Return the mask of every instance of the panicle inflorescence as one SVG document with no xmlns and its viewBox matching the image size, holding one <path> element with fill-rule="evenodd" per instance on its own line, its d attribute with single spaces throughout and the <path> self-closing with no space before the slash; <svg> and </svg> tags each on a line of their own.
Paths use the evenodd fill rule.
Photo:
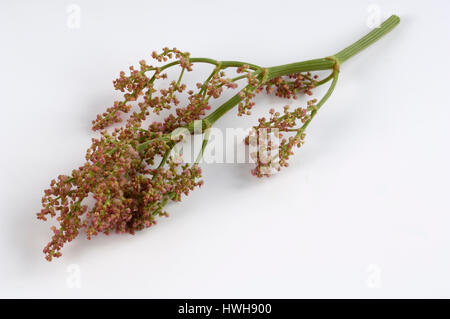
<svg viewBox="0 0 450 319">
<path fill-rule="evenodd" d="M 169 150 L 169 145 L 166 141 L 155 138 L 147 147 L 145 152 L 139 153 L 136 149 L 140 139 L 140 133 L 129 128 L 119 128 L 110 135 L 104 131 L 100 139 L 93 139 L 92 145 L 87 151 L 85 164 L 72 172 L 70 176 L 61 176 L 51 182 L 50 189 L 46 190 L 42 202 L 43 208 L 38 215 L 39 219 L 45 220 L 49 217 L 56 217 L 60 227 L 53 227 L 53 237 L 49 244 L 45 247 L 44 252 L 48 260 L 61 255 L 60 250 L 64 244 L 74 239 L 79 233 L 80 229 L 84 228 L 88 239 L 100 233 L 108 234 L 113 231 L 120 233 L 133 233 L 156 223 L 155 217 L 168 215 L 163 209 L 169 200 L 180 201 L 182 193 L 186 195 L 197 186 L 201 186 L 201 169 L 196 165 L 182 164 L 168 158 L 164 167 L 150 168 L 147 162 L 151 163 L 156 156 L 162 156 Z M 91 208 L 80 203 L 91 195 L 95 202 Z"/>
<path fill-rule="evenodd" d="M 137 231 L 154 225 L 159 217 L 168 215 L 165 209 L 170 201 L 179 201 L 197 187 L 203 185 L 199 163 L 209 139 L 209 129 L 204 133 L 200 151 L 194 163 L 183 163 L 177 151 L 177 144 L 187 136 L 209 128 L 228 111 L 237 106 L 238 116 L 250 115 L 255 104 L 254 99 L 257 94 L 264 91 L 284 99 L 296 99 L 301 94 L 310 96 L 314 88 L 331 81 L 329 88 L 320 100 L 313 99 L 308 101 L 306 107 L 297 107 L 292 110 L 286 105 L 280 113 L 271 108 L 268 118 L 261 118 L 244 141 L 258 149 L 250 154 L 257 164 L 251 173 L 258 177 L 268 176 L 286 166 L 295 146 L 299 147 L 304 143 L 305 129 L 333 92 L 339 76 L 341 64 L 392 30 L 401 20 L 394 14 L 378 28 L 336 54 L 328 57 L 264 68 L 253 64 L 236 61 L 222 61 L 206 58 L 192 58 L 189 53 L 173 48 L 163 48 L 161 52 L 152 52 L 153 65 L 141 60 L 138 67 L 131 66 L 128 72 L 120 72 L 119 77 L 113 81 L 114 88 L 122 93 L 122 98 L 116 101 L 92 122 L 92 130 L 101 132 L 99 138 L 94 138 L 90 147 L 87 151 L 85 163 L 69 175 L 59 175 L 44 192 L 41 211 L 36 216 L 43 221 L 55 217 L 58 226 L 51 226 L 53 236 L 43 251 L 48 261 L 61 256 L 61 248 L 84 231 L 88 239 L 100 233 L 108 234 L 112 232 L 133 234 Z M 214 67 L 209 77 L 191 89 L 183 82 L 183 74 L 192 71 L 194 63 L 204 63 Z M 241 79 L 244 83 L 240 90 L 215 110 L 206 115 L 211 108 L 211 99 L 218 99 L 226 89 L 237 89 Z M 332 71 L 326 78 L 320 80 L 309 70 Z M 179 67 L 179 77 L 169 80 L 167 70 Z M 227 77 L 225 70 L 233 67 L 238 76 L 231 78 Z M 161 120 L 146 122 L 153 114 L 164 116 Z"/>
<path fill-rule="evenodd" d="M 192 190 L 202 184 L 200 167 L 196 164 L 181 164 L 168 155 L 176 140 L 171 139 L 169 133 L 174 129 L 200 118 L 211 106 L 197 93 L 189 92 L 189 105 L 175 109 L 177 116 L 170 115 L 161 122 L 153 122 L 146 128 L 142 127 L 151 110 L 156 113 L 180 104 L 178 95 L 186 90 L 186 85 L 179 81 L 171 81 L 168 87 L 155 89 L 155 79 L 165 80 L 167 75 L 163 73 L 163 67 L 149 66 L 143 59 L 140 63 L 140 71 L 131 66 L 128 75 L 121 71 L 119 78 L 114 81 L 114 88 L 124 93 L 123 101 L 117 101 L 93 122 L 93 130 L 101 130 L 99 139 L 92 139 L 92 144 L 86 154 L 86 161 L 84 165 L 72 171 L 72 175 L 60 175 L 56 180 L 52 180 L 49 189 L 45 190 L 42 200 L 42 209 L 37 215 L 38 219 L 46 220 L 50 217 L 56 217 L 59 226 L 52 226 L 53 237 L 43 250 L 49 262 L 52 258 L 61 256 L 61 249 L 65 243 L 72 241 L 83 228 L 88 239 L 100 233 L 108 234 L 112 232 L 125 233 L 133 233 L 156 223 L 156 216 L 169 216 L 164 209 L 168 201 L 179 201 Z M 176 58 L 183 72 L 192 70 L 192 64 L 189 60 L 189 54 L 178 50 L 165 48 L 161 54 L 153 53 L 152 57 L 160 63 Z M 132 107 L 131 102 L 138 101 L 137 110 L 131 113 L 124 126 L 114 128 L 111 133 L 105 130 L 110 125 L 121 122 L 123 114 L 131 112 Z M 147 142 L 144 150 L 138 151 L 138 145 Z M 158 158 L 165 158 L 158 166 L 154 167 Z M 94 205 L 85 205 L 90 198 L 94 201 Z"/>
<path fill-rule="evenodd" d="M 304 130 L 305 126 L 311 117 L 311 112 L 314 111 L 314 106 L 317 100 L 313 99 L 308 102 L 308 108 L 299 107 L 291 111 L 288 105 L 283 107 L 283 113 L 277 112 L 271 108 L 269 112 L 270 116 L 268 120 L 264 117 L 258 120 L 258 125 L 254 126 L 250 133 L 244 140 L 246 144 L 254 146 L 257 150 L 250 154 L 257 165 L 251 171 L 254 176 L 261 177 L 270 177 L 274 172 L 279 171 L 283 167 L 287 167 L 289 158 L 293 153 L 294 146 L 300 147 L 304 142 L 305 135 Z M 279 143 L 275 143 L 272 137 L 280 140 Z"/>
<path fill-rule="evenodd" d="M 159 65 L 152 65 L 141 59 L 137 69 L 131 65 L 128 75 L 123 70 L 113 83 L 115 89 L 123 93 L 123 99 L 116 102 L 92 122 L 92 129 L 100 131 L 100 137 L 92 140 L 92 146 L 87 150 L 85 163 L 69 175 L 61 175 L 51 182 L 42 199 L 42 209 L 37 215 L 39 219 L 45 220 L 55 216 L 59 226 L 52 226 L 53 237 L 43 250 L 48 260 L 61 256 L 61 248 L 84 231 L 88 239 L 100 233 L 109 234 L 113 232 L 130 234 L 155 224 L 157 217 L 169 216 L 164 207 L 171 201 L 179 201 L 196 187 L 202 185 L 201 170 L 198 164 L 181 163 L 171 152 L 182 137 L 174 137 L 172 133 L 179 128 L 190 128 L 193 121 L 201 120 L 211 108 L 211 98 L 218 99 L 225 89 L 238 89 L 238 80 L 245 80 L 246 84 L 239 92 L 238 115 L 249 115 L 254 104 L 255 94 L 264 91 L 285 98 L 295 98 L 300 91 L 309 94 L 315 82 L 310 74 L 295 74 L 285 78 L 278 77 L 266 82 L 266 70 L 243 63 L 235 69 L 239 76 L 228 78 L 220 61 L 213 62 L 215 66 L 209 78 L 190 89 L 182 82 L 183 74 L 192 71 L 193 64 L 189 53 L 175 49 L 164 48 L 161 53 L 152 52 L 152 57 Z M 293 131 L 298 120 L 304 123 L 308 120 L 310 109 L 298 108 L 291 112 L 286 106 L 283 114 L 270 110 L 270 119 L 261 118 L 255 129 L 276 129 L 284 134 Z M 297 130 L 296 136 L 281 139 L 278 159 L 256 154 L 257 166 L 252 172 L 256 176 L 268 176 L 267 167 L 278 169 L 282 166 L 287 166 L 287 160 L 292 153 L 293 146 L 303 144 L 304 133 Z M 164 110 L 175 110 L 160 121 L 145 123 L 152 113 L 159 115 Z M 178 78 L 168 82 L 165 70 L 177 66 L 181 69 Z M 111 125 L 122 122 L 124 114 L 129 114 L 125 123 L 108 131 Z M 263 147 L 270 152 L 274 146 L 269 142 Z"/>
<path fill-rule="evenodd" d="M 250 171 L 254 176 L 261 177 L 269 177 L 275 172 L 280 171 L 281 167 L 287 167 L 289 158 L 293 153 L 294 146 L 300 147 L 304 142 L 305 135 L 304 130 L 315 109 L 316 99 L 312 99 L 307 102 L 307 108 L 299 107 L 290 112 L 288 105 L 284 106 L 283 113 L 277 112 L 273 109 L 269 110 L 270 116 L 269 120 L 264 117 L 258 120 L 258 125 L 254 126 L 244 141 L 248 145 L 256 146 L 256 151 L 249 154 L 257 165 Z M 264 88 L 267 94 L 275 94 L 277 97 L 289 99 L 297 99 L 300 93 L 310 96 L 312 93 L 312 89 L 316 87 L 318 76 L 312 75 L 309 71 L 304 73 L 295 73 L 284 76 L 275 77 L 257 88 L 255 91 L 260 93 Z M 254 105 L 247 103 L 239 110 L 240 114 L 249 113 L 249 109 Z M 279 143 L 275 143 L 274 139 L 280 139 Z"/>
</svg>

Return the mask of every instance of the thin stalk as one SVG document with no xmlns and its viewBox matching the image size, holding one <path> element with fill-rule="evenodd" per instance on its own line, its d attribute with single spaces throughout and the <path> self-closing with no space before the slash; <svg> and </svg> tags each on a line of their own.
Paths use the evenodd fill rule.
<svg viewBox="0 0 450 319">
<path fill-rule="evenodd" d="M 339 73 L 338 69 L 333 72 L 333 80 L 328 90 L 319 102 L 314 106 L 314 109 L 311 113 L 310 117 L 302 126 L 298 131 L 297 136 L 299 136 L 304 133 L 305 130 L 314 117 L 322 106 L 328 99 L 331 95 L 334 90 L 337 83 Z"/>
<path fill-rule="evenodd" d="M 177 86 L 179 86 L 181 82 L 181 80 L 184 74 L 185 68 L 183 67 L 180 73 L 179 77 L 177 81 Z"/>
<path fill-rule="evenodd" d="M 195 164 L 198 164 L 201 160 L 203 156 L 204 151 L 207 145 L 209 140 L 210 134 L 211 129 L 209 128 L 205 131 L 201 149 L 196 159 Z"/>
<path fill-rule="evenodd" d="M 201 93 L 204 97 L 206 93 L 206 89 L 207 85 L 212 78 L 220 69 L 220 67 L 216 67 L 211 73 L 208 77 L 204 82 L 199 92 L 200 95 Z"/>
<path fill-rule="evenodd" d="M 223 104 L 218 108 L 208 115 L 205 119 L 206 120 L 212 125 L 214 123 L 226 113 L 230 110 L 234 108 L 238 103 L 242 101 L 242 99 L 238 92 L 231 98 Z M 247 89 L 251 86 L 246 86 Z"/>
</svg>

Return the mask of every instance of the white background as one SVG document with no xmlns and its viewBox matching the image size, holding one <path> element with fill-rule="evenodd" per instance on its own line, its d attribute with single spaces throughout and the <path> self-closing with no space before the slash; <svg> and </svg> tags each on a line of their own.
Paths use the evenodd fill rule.
<svg viewBox="0 0 450 319">
<path fill-rule="evenodd" d="M 0 297 L 199 297 L 297 298 L 304 297 L 450 297 L 449 137 L 450 6 L 448 1 L 231 1 L 75 1 L 81 10 L 80 28 L 69 28 L 68 1 L 3 1 L 0 5 L 1 168 L 0 185 Z M 50 263 L 45 260 L 41 250 L 50 238 L 49 225 L 35 219 L 42 194 L 51 179 L 81 165 L 92 136 L 90 121 L 117 98 L 110 82 L 124 69 L 166 45 L 190 51 L 192 55 L 228 60 L 242 60 L 268 66 L 327 56 L 337 52 L 369 31 L 367 23 L 378 7 L 384 19 L 395 12 L 403 21 L 392 33 L 343 65 L 340 80 L 333 95 L 309 127 L 305 147 L 298 151 L 289 168 L 269 179 L 256 179 L 249 174 L 249 164 L 203 164 L 205 185 L 182 202 L 170 205 L 171 218 L 162 220 L 158 225 L 133 236 L 125 235 L 100 236 L 88 242 L 81 236 L 64 248 L 62 258 Z M 256 117 L 237 118 L 235 109 L 218 122 L 218 128 L 246 127 L 256 123 Z M 276 99 L 259 97 L 256 108 L 263 115 Z"/>
</svg>

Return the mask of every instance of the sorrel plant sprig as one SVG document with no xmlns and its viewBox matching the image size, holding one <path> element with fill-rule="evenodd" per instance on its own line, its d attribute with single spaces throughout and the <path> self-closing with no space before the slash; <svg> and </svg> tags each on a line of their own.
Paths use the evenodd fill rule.
<svg viewBox="0 0 450 319">
<path fill-rule="evenodd" d="M 75 239 L 83 228 L 88 239 L 99 233 L 132 233 L 155 224 L 157 216 L 168 216 L 165 207 L 170 201 L 179 201 L 193 189 L 203 184 L 199 163 L 209 138 L 208 129 L 226 113 L 237 106 L 238 116 L 251 115 L 255 95 L 262 92 L 286 99 L 296 99 L 300 94 L 312 95 L 312 90 L 331 81 L 329 88 L 322 98 L 309 100 L 306 106 L 291 110 L 286 105 L 282 113 L 269 109 L 269 118 L 260 118 L 253 132 L 246 139 L 246 143 L 257 144 L 261 142 L 260 129 L 275 130 L 281 139 L 276 160 L 260 154 L 253 154 L 257 164 L 252 173 L 258 177 L 269 176 L 272 170 L 287 166 L 287 160 L 293 153 L 293 146 L 302 146 L 305 136 L 305 130 L 332 93 L 338 80 L 341 64 L 392 30 L 400 21 L 397 16 L 392 16 L 378 27 L 350 46 L 332 56 L 268 68 L 246 62 L 234 61 L 219 61 L 214 59 L 191 57 L 189 53 L 174 49 L 165 48 L 159 53 L 153 52 L 152 57 L 158 65 L 152 65 L 143 60 L 139 64 L 139 68 L 130 67 L 129 73 L 121 72 L 119 78 L 114 81 L 114 87 L 123 93 L 123 99 L 116 102 L 92 122 L 93 130 L 100 130 L 100 137 L 92 140 L 92 146 L 86 151 L 86 163 L 68 175 L 61 175 L 52 180 L 42 199 L 42 209 L 37 215 L 39 219 L 45 220 L 49 217 L 55 217 L 59 227 L 52 226 L 53 236 L 44 249 L 44 254 L 49 261 L 62 255 L 60 251 L 64 244 Z M 206 130 L 201 149 L 194 163 L 182 163 L 172 152 L 176 144 L 183 140 L 185 134 L 195 134 L 196 123 L 200 123 L 201 129 Z M 195 64 L 208 64 L 212 66 L 211 74 L 203 81 L 190 88 L 182 81 L 186 72 L 191 72 Z M 235 95 L 211 112 L 211 102 L 220 97 L 225 89 L 238 90 L 238 83 L 243 83 Z M 173 109 L 175 112 L 158 121 L 146 124 L 149 116 Z M 181 70 L 176 78 L 169 82 L 166 70 L 176 68 Z M 322 79 L 310 72 L 328 70 L 330 74 Z M 232 78 L 227 75 L 229 70 L 234 70 L 236 75 Z M 125 114 L 130 114 L 123 124 L 119 126 Z M 94 205 L 87 205 L 90 198 Z M 270 150 L 270 142 L 264 146 Z M 114 123 L 114 128 L 107 130 Z"/>
</svg>

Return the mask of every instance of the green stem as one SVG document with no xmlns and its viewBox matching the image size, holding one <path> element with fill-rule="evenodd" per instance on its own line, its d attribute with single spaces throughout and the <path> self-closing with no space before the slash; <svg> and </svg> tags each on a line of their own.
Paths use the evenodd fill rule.
<svg viewBox="0 0 450 319">
<path fill-rule="evenodd" d="M 321 59 L 317 59 L 288 64 L 272 67 L 268 68 L 268 81 L 276 77 L 292 74 L 304 72 L 324 70 L 332 69 L 335 64 L 334 60 L 323 58 L 319 58 Z"/>
<path fill-rule="evenodd" d="M 341 64 L 361 51 L 375 42 L 388 33 L 400 22 L 400 18 L 396 15 L 392 15 L 379 26 L 363 37 L 350 46 L 342 50 L 334 55 Z"/>
<path fill-rule="evenodd" d="M 334 58 L 324 58 L 305 61 L 268 68 L 268 80 L 272 79 L 276 77 L 296 73 L 332 69 L 336 63 L 341 64 L 375 42 L 388 33 L 400 22 L 400 18 L 396 15 L 392 15 L 377 28 L 373 30 L 363 37 L 351 45 L 332 56 Z"/>
<path fill-rule="evenodd" d="M 260 69 L 262 68 L 258 66 L 250 63 L 237 61 L 218 61 L 213 59 L 207 58 L 189 58 L 189 61 L 193 63 L 204 63 L 211 64 L 217 66 L 221 65 L 222 70 L 223 69 L 230 67 L 240 67 L 244 65 L 248 65 L 250 69 L 255 70 L 255 71 Z M 178 60 L 171 62 L 160 67 L 159 70 L 162 71 L 173 66 L 180 64 L 181 60 Z"/>
<path fill-rule="evenodd" d="M 231 98 L 219 107 L 205 118 L 211 125 L 214 123 L 226 113 L 230 110 L 234 108 L 238 103 L 242 101 L 241 97 L 238 92 L 238 94 L 236 94 Z"/>
</svg>

